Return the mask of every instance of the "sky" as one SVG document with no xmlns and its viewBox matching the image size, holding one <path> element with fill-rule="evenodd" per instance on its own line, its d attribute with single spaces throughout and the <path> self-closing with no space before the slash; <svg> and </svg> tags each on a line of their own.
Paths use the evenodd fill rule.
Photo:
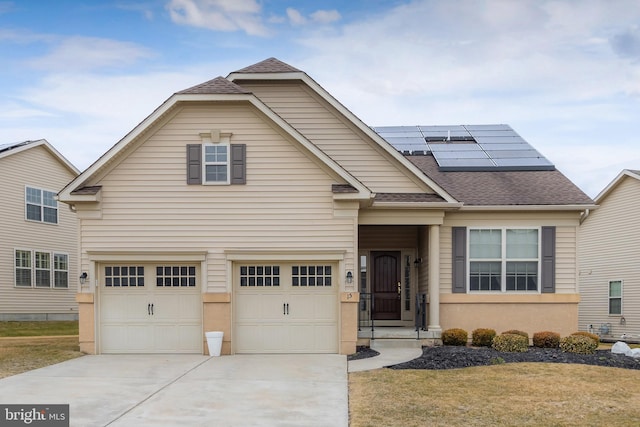
<svg viewBox="0 0 640 427">
<path fill-rule="evenodd" d="M 640 169 L 640 4 L 637 0 L 219 0 L 0 0 L 0 144 L 45 138 L 80 170 L 84 170 L 175 92 L 273 57 L 304 71 L 369 126 L 418 125 L 508 124 L 586 193 L 593 198 L 624 169 Z"/>
</svg>

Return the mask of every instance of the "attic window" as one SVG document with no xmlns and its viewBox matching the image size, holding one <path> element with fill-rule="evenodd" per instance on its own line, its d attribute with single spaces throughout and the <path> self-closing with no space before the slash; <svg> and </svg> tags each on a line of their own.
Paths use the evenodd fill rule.
<svg viewBox="0 0 640 427">
<path fill-rule="evenodd" d="M 231 133 L 220 133 L 218 130 L 204 133 L 200 133 L 202 144 L 187 144 L 187 169 L 187 185 L 213 185 L 246 184 L 246 144 L 230 144 Z"/>
</svg>

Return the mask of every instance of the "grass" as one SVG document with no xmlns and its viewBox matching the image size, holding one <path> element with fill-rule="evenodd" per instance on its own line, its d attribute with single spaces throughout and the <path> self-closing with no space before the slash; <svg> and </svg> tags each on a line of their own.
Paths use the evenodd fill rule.
<svg viewBox="0 0 640 427">
<path fill-rule="evenodd" d="M 0 322 L 0 378 L 6 377 L 50 365 L 83 355 L 79 350 L 78 336 L 78 321 L 71 321 L 11 322 Z"/>
<path fill-rule="evenodd" d="M 78 335 L 78 321 L 5 321 L 0 323 L 0 337 L 13 337 L 36 336 L 55 336 Z"/>
<path fill-rule="evenodd" d="M 636 425 L 640 415 L 640 389 L 637 385 L 640 381 L 640 371 L 570 364 L 518 363 L 440 371 L 420 370 L 395 370 L 383 369 L 349 374 L 349 406 L 351 427 L 438 426 L 542 426 L 621 426 Z"/>
</svg>

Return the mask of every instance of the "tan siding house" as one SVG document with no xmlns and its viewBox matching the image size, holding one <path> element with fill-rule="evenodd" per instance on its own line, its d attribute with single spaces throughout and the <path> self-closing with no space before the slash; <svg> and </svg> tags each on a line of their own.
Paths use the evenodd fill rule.
<svg viewBox="0 0 640 427">
<path fill-rule="evenodd" d="M 441 330 L 453 327 L 538 330 L 549 329 L 565 334 L 577 330 L 576 232 L 581 212 L 594 203 L 553 167 L 500 168 L 446 171 L 429 150 L 406 151 L 362 122 L 305 73 L 274 58 L 176 93 L 62 191 L 59 198 L 75 208 L 80 222 L 81 270 L 89 276 L 77 296 L 80 307 L 81 349 L 91 353 L 206 353 L 205 332 L 223 331 L 222 353 L 354 353 L 357 343 L 367 344 L 373 328 L 390 327 L 415 333 L 416 318 L 424 317 L 420 338 L 438 340 Z M 478 239 L 489 238 L 496 253 L 478 256 Z M 477 150 L 481 143 L 467 138 L 460 148 Z M 450 149 L 448 144 L 433 149 Z"/>
<path fill-rule="evenodd" d="M 638 243 L 640 239 L 640 214 L 637 207 L 640 196 L 640 172 L 633 170 L 623 170 L 595 199 L 598 209 L 589 212 L 581 225 L 579 233 L 579 276 L 581 300 L 579 307 L 579 325 L 581 330 L 587 330 L 600 334 L 603 338 L 618 339 L 640 340 L 640 266 L 638 254 Z"/>
<path fill-rule="evenodd" d="M 56 195 L 67 183 L 78 175 L 79 171 L 45 140 L 0 145 L 0 178 L 3 200 L 0 215 L 2 219 L 0 246 L 0 320 L 54 320 L 77 319 L 78 313 L 75 297 L 77 290 L 77 259 L 78 244 L 76 215 L 64 204 L 57 202 Z"/>
</svg>

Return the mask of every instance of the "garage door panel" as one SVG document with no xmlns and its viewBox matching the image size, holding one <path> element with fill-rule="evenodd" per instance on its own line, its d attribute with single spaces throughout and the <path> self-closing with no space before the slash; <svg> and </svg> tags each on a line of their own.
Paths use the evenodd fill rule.
<svg viewBox="0 0 640 427">
<path fill-rule="evenodd" d="M 196 266 L 143 264 L 130 265 L 121 262 L 119 265 L 101 265 L 100 290 L 100 328 L 99 332 L 100 352 L 105 353 L 201 353 L 203 341 L 202 322 L 202 300 L 196 277 Z"/>
<path fill-rule="evenodd" d="M 289 262 L 268 264 L 278 267 L 278 288 L 270 287 L 251 286 L 251 267 L 238 263 L 234 265 L 234 352 L 239 353 L 338 353 L 338 314 L 337 281 L 331 276 L 338 268 L 325 262 L 315 264 L 307 261 L 303 263 Z M 244 271 L 249 276 L 247 280 L 240 280 Z M 258 266 L 254 271 L 258 275 Z M 254 283 L 258 283 L 259 275 Z"/>
</svg>

